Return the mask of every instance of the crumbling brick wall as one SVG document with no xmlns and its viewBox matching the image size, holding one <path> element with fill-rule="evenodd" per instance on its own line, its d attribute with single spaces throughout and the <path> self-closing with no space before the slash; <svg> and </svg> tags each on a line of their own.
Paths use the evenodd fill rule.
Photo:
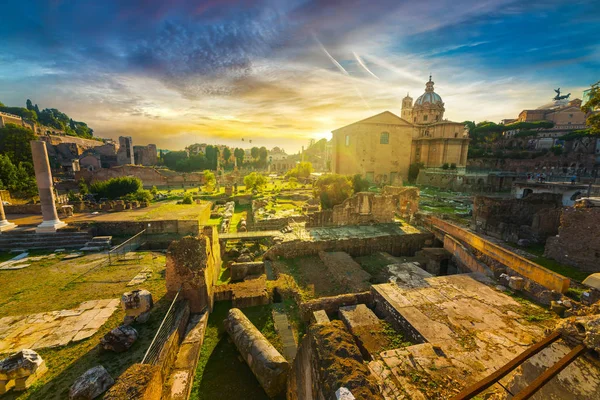
<svg viewBox="0 0 600 400">
<path fill-rule="evenodd" d="M 546 238 L 557 234 L 560 215 L 562 211 L 562 199 L 560 194 L 542 193 L 534 193 L 522 199 L 503 199 L 484 196 L 476 196 L 473 205 L 473 219 L 477 232 L 484 233 L 500 239 L 516 243 L 519 239 L 525 239 L 536 242 L 544 242 Z"/>
<path fill-rule="evenodd" d="M 600 208 L 596 207 L 588 208 L 577 208 L 569 207 L 564 210 L 560 219 L 560 225 L 557 236 L 548 238 L 545 248 L 545 256 L 550 257 L 562 263 L 580 268 L 583 270 L 591 272 L 600 272 Z"/>
</svg>

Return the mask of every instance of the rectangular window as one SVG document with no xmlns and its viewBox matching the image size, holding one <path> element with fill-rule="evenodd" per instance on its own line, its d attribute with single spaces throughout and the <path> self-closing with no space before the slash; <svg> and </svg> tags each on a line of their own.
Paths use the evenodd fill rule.
<svg viewBox="0 0 600 400">
<path fill-rule="evenodd" d="M 350 137 L 351 136 L 347 135 L 345 137 L 345 145 L 348 146 L 350 145 Z"/>
<path fill-rule="evenodd" d="M 380 144 L 389 144 L 389 133 L 387 132 L 382 132 L 380 135 Z"/>
<path fill-rule="evenodd" d="M 428 120 L 428 116 L 426 114 L 423 118 L 423 121 L 427 121 Z"/>
</svg>

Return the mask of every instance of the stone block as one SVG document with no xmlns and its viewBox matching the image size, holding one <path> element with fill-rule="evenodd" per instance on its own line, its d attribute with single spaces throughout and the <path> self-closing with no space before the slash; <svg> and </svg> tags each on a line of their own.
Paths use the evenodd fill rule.
<svg viewBox="0 0 600 400">
<path fill-rule="evenodd" d="M 511 289 L 519 291 L 523 289 L 525 285 L 525 281 L 522 277 L 511 276 L 509 280 L 508 284 Z"/>
<path fill-rule="evenodd" d="M 113 351 L 117 353 L 127 351 L 133 344 L 137 340 L 138 336 L 138 332 L 132 327 L 127 325 L 123 325 L 114 329 L 108 333 L 101 339 L 100 344 L 102 349 L 109 351 Z"/>
<path fill-rule="evenodd" d="M 0 380 L 6 381 L 7 380 L 14 380 L 28 377 L 35 374 L 37 370 L 45 368 L 44 360 L 34 351 L 29 349 L 24 349 L 0 361 Z"/>
<path fill-rule="evenodd" d="M 330 320 L 327 314 L 324 310 L 320 310 L 313 312 L 313 319 L 314 323 L 319 324 L 326 324 L 330 322 Z"/>
<path fill-rule="evenodd" d="M 76 379 L 76 380 L 69 390 L 69 400 L 91 400 L 99 396 L 111 387 L 114 383 L 113 379 L 103 366 L 100 365 L 88 370 L 82 375 Z"/>
<path fill-rule="evenodd" d="M 224 322 L 225 328 L 243 358 L 269 397 L 274 398 L 283 393 L 286 388 L 286 382 L 289 369 L 289 364 L 285 359 L 239 309 L 233 308 L 229 312 L 227 317 Z"/>
<path fill-rule="evenodd" d="M 133 320 L 143 323 L 149 318 L 149 312 L 153 306 L 153 301 L 151 293 L 146 290 L 135 290 L 133 291 L 124 293 L 121 298 L 121 305 L 126 315 L 125 320 L 126 324 L 135 321 Z"/>
</svg>

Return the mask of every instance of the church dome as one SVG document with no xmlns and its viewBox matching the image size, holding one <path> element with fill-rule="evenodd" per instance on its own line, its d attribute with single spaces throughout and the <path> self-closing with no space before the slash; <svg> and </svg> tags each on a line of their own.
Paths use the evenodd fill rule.
<svg viewBox="0 0 600 400">
<path fill-rule="evenodd" d="M 415 105 L 422 105 L 426 103 L 432 103 L 430 104 L 438 103 L 442 103 L 442 99 L 441 98 L 437 93 L 433 92 L 426 92 L 417 98 L 416 102 L 415 100 Z"/>
<path fill-rule="evenodd" d="M 443 102 L 441 98 L 438 94 L 434 92 L 434 82 L 432 81 L 430 76 L 428 81 L 426 85 L 425 93 L 418 97 L 414 104 L 417 105 L 423 105 L 426 103 L 434 104 L 438 103 L 443 104 Z"/>
</svg>

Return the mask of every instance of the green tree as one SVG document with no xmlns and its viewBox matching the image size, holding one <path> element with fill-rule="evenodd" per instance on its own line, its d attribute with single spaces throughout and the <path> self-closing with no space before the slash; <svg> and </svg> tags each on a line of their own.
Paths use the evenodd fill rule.
<svg viewBox="0 0 600 400">
<path fill-rule="evenodd" d="M 243 164 L 245 153 L 245 151 L 244 150 L 240 148 L 236 148 L 234 151 L 234 156 L 237 160 L 237 164 L 240 168 Z"/>
<path fill-rule="evenodd" d="M 353 192 L 352 181 L 350 177 L 344 175 L 334 174 L 327 174 L 319 177 L 315 183 L 314 188 L 314 196 L 320 200 L 322 209 L 331 209 L 336 205 L 341 204 L 343 201 L 352 196 Z"/>
<path fill-rule="evenodd" d="M 352 177 L 352 181 L 353 191 L 356 193 L 360 192 L 367 191 L 370 186 L 370 182 L 362 177 L 361 174 L 356 174 Z"/>
<path fill-rule="evenodd" d="M 600 134 L 600 112 L 595 112 L 596 110 L 600 110 L 600 80 L 591 86 L 589 100 L 581 107 L 582 111 L 588 113 L 587 123 L 590 127 L 590 133 L 596 135 Z"/>
<path fill-rule="evenodd" d="M 37 139 L 32 130 L 12 124 L 7 124 L 6 126 L 0 129 L 0 153 L 7 155 L 15 166 L 22 162 L 32 162 L 32 158 L 30 141 Z"/>
<path fill-rule="evenodd" d="M 31 111 L 32 110 L 34 110 L 34 107 L 30 99 L 27 99 L 26 102 L 26 108 Z"/>
<path fill-rule="evenodd" d="M 229 161 L 232 155 L 232 154 L 231 150 L 227 147 L 226 146 L 223 150 L 223 157 L 225 164 L 225 165 L 229 165 Z"/>
<path fill-rule="evenodd" d="M 81 178 L 78 183 L 79 194 L 83 196 L 89 194 L 89 190 L 88 186 L 86 182 L 83 178 Z"/>
<path fill-rule="evenodd" d="M 266 147 L 263 146 L 259 148 L 259 152 L 258 156 L 260 161 L 262 165 L 266 165 L 266 161 L 268 156 L 268 152 L 266 148 Z"/>
<path fill-rule="evenodd" d="M 165 153 L 163 157 L 164 159 L 164 163 L 167 168 L 174 170 L 176 170 L 177 164 L 179 162 L 183 160 L 187 160 L 188 159 L 188 155 L 186 151 L 172 151 L 172 152 Z"/>
<path fill-rule="evenodd" d="M 157 193 L 159 193 L 157 188 L 156 186 L 152 186 L 151 190 L 150 191 L 150 192 L 154 198 L 155 197 L 159 194 Z"/>
<path fill-rule="evenodd" d="M 424 164 L 420 162 L 418 162 L 410 164 L 408 174 L 408 180 L 410 184 L 415 183 L 420 171 L 420 169 L 424 167 Z"/>
<path fill-rule="evenodd" d="M 308 162 L 299 162 L 293 169 L 289 170 L 286 174 L 286 176 L 290 177 L 301 178 L 308 178 L 313 171 L 312 163 Z"/>
<path fill-rule="evenodd" d="M 251 150 L 251 156 L 254 160 L 258 159 L 259 155 L 259 148 L 257 147 L 252 147 Z"/>
<path fill-rule="evenodd" d="M 205 190 L 211 194 L 214 190 L 216 186 L 216 179 L 215 175 L 212 171 L 208 170 L 203 171 L 204 178 Z"/>
<path fill-rule="evenodd" d="M 246 191 L 247 190 L 255 191 L 253 190 L 261 191 L 263 187 L 267 184 L 267 178 L 261 174 L 256 172 L 252 172 L 244 177 L 244 183 L 246 187 Z"/>
</svg>

